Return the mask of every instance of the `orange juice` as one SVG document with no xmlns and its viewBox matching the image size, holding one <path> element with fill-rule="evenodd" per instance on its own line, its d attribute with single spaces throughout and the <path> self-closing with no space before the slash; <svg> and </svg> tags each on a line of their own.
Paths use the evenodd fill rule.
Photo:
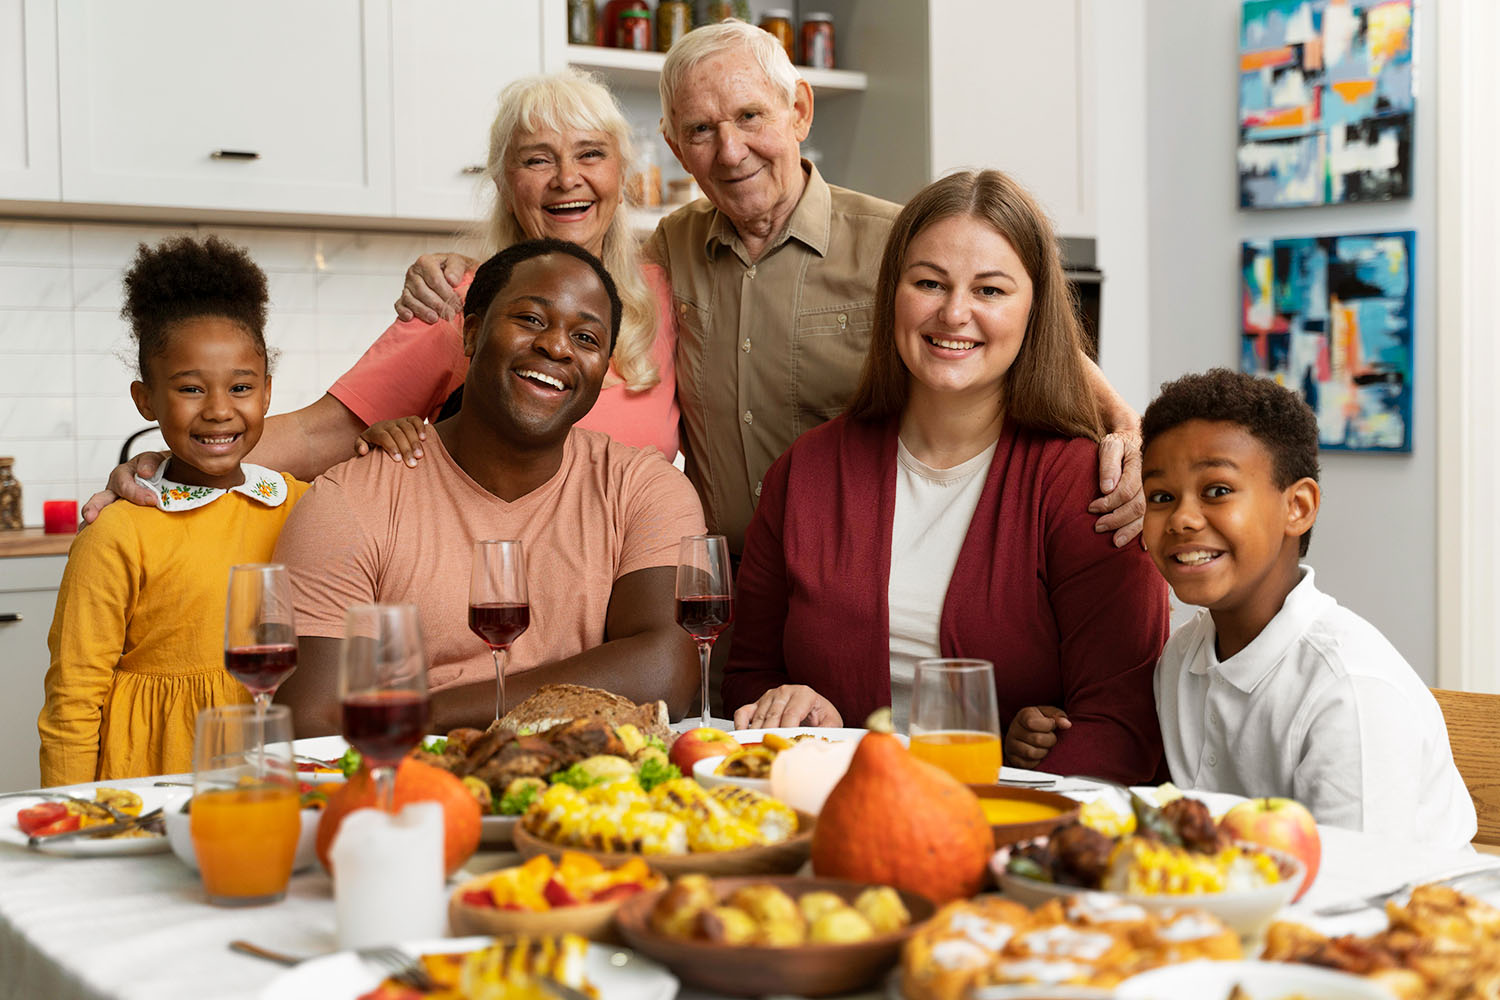
<svg viewBox="0 0 1500 1000">
<path fill-rule="evenodd" d="M 961 782 L 989 784 L 996 780 L 1001 764 L 1001 742 L 997 735 L 976 731 L 937 731 L 916 734 L 911 737 L 910 748 L 913 755 L 946 771 Z"/>
<path fill-rule="evenodd" d="M 212 902 L 229 905 L 272 902 L 281 898 L 289 881 L 301 825 L 299 801 L 295 788 L 277 785 L 260 785 L 240 788 L 208 791 L 194 796 L 191 805 L 191 834 L 205 889 Z"/>
</svg>

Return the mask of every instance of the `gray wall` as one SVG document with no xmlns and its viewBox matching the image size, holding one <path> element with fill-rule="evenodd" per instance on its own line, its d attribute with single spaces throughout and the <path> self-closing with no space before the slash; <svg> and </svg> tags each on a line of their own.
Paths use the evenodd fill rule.
<svg viewBox="0 0 1500 1000">
<path fill-rule="evenodd" d="M 1388 204 L 1252 212 L 1238 210 L 1236 173 L 1238 0 L 1151 0 L 1147 5 L 1148 252 L 1150 260 L 1150 377 L 1153 395 L 1160 383 L 1185 372 L 1238 364 L 1238 244 L 1245 238 L 1411 229 L 1416 231 L 1416 342 L 1413 452 L 1409 455 L 1325 453 L 1322 458 L 1323 506 L 1307 560 L 1317 569 L 1319 586 L 1378 627 L 1430 685 L 1435 679 L 1436 535 L 1432 512 L 1436 479 L 1435 265 L 1436 171 L 1435 33 L 1432 4 L 1418 6 L 1415 23 L 1417 108 L 1413 198 Z"/>
</svg>

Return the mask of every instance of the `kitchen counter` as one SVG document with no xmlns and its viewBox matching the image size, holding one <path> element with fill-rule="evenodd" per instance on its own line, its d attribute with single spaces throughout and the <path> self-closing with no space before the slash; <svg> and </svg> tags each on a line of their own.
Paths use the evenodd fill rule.
<svg viewBox="0 0 1500 1000">
<path fill-rule="evenodd" d="M 0 531 L 0 558 L 31 556 L 66 555 L 75 537 L 75 534 L 45 534 L 42 528 L 25 528 L 19 531 Z"/>
</svg>

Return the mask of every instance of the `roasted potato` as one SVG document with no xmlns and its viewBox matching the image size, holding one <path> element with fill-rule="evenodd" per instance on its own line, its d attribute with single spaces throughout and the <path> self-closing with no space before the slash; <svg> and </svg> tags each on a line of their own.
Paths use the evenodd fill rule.
<svg viewBox="0 0 1500 1000">
<path fill-rule="evenodd" d="M 760 931 L 754 919 L 744 911 L 733 906 L 719 905 L 700 911 L 696 918 L 697 936 L 714 943 L 733 945 L 745 945 L 757 942 L 760 937 Z"/>
<path fill-rule="evenodd" d="M 802 895 L 798 900 L 798 906 L 807 922 L 811 924 L 825 913 L 839 909 L 846 908 L 848 904 L 837 894 L 826 891 L 814 891 Z"/>
<path fill-rule="evenodd" d="M 727 900 L 728 904 L 747 913 L 759 928 L 759 943 L 774 946 L 793 946 L 804 942 L 807 934 L 807 922 L 795 901 L 779 888 L 769 885 L 752 885 L 739 888 Z"/>
<path fill-rule="evenodd" d="M 650 926 L 659 933 L 675 938 L 690 939 L 698 935 L 698 915 L 718 902 L 708 876 L 694 874 L 679 877 L 654 905 L 650 918 Z"/>
<path fill-rule="evenodd" d="M 877 934 L 889 933 L 906 927 L 911 921 L 910 914 L 896 891 L 888 886 L 872 887 L 863 890 L 855 900 L 854 907 L 868 922 Z"/>
<path fill-rule="evenodd" d="M 809 943 L 849 943 L 868 940 L 874 937 L 876 933 L 869 920 L 855 910 L 843 905 L 838 909 L 826 911 L 812 923 L 808 936 Z"/>
</svg>

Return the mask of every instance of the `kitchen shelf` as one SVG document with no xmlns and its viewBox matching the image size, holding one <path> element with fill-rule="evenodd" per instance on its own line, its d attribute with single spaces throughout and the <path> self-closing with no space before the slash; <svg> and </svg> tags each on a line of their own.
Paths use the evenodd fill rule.
<svg viewBox="0 0 1500 1000">
<path fill-rule="evenodd" d="M 578 68 L 599 73 L 618 86 L 656 87 L 666 57 L 664 53 L 581 45 L 567 45 L 567 63 Z M 865 72 L 846 70 L 826 70 L 798 66 L 797 70 L 811 85 L 817 98 L 864 92 L 869 84 Z"/>
</svg>

